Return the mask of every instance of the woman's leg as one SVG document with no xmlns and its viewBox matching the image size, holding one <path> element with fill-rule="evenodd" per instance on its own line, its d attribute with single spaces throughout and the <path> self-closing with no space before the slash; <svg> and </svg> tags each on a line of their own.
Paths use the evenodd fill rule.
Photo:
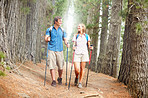
<svg viewBox="0 0 148 98">
<path fill-rule="evenodd" d="M 78 78 L 79 74 L 79 69 L 80 63 L 78 62 L 74 62 L 74 65 L 76 78 Z"/>
<path fill-rule="evenodd" d="M 75 72 L 76 77 L 75 78 L 74 85 L 76 86 L 78 83 L 78 79 L 79 73 L 80 63 L 79 62 L 75 62 L 74 64 Z"/>
<path fill-rule="evenodd" d="M 79 83 L 82 83 L 82 80 L 85 72 L 85 68 L 86 62 L 81 62 L 80 65 L 80 74 Z"/>
</svg>

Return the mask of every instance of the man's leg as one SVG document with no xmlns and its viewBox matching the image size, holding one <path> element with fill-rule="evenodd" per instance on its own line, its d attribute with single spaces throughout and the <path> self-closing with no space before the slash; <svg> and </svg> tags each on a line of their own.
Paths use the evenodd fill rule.
<svg viewBox="0 0 148 98">
<path fill-rule="evenodd" d="M 58 69 L 59 78 L 62 78 L 63 69 Z"/>
<path fill-rule="evenodd" d="M 55 77 L 55 73 L 56 59 L 55 52 L 54 51 L 50 51 L 49 49 L 48 54 L 48 65 L 49 67 L 52 80 L 52 81 L 51 85 L 54 86 L 56 86 L 56 82 L 55 79 L 56 81 Z"/>
<path fill-rule="evenodd" d="M 55 80 L 55 69 L 50 69 L 50 73 L 51 75 L 52 81 Z"/>
<path fill-rule="evenodd" d="M 51 76 L 52 80 L 51 86 L 56 86 L 55 75 L 55 69 L 50 69 Z"/>
<path fill-rule="evenodd" d="M 63 84 L 62 83 L 62 75 L 63 71 L 64 61 L 63 51 L 61 52 L 56 52 L 56 54 L 57 60 L 56 58 L 57 62 L 58 70 L 58 74 L 59 76 L 57 80 L 59 85 Z"/>
<path fill-rule="evenodd" d="M 63 84 L 62 83 L 62 77 L 63 69 L 58 69 L 58 74 L 59 76 L 57 80 L 59 85 Z"/>
</svg>

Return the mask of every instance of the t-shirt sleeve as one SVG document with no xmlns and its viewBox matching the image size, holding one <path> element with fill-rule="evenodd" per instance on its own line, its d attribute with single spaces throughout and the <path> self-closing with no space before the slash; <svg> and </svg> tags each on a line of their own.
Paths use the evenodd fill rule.
<svg viewBox="0 0 148 98">
<path fill-rule="evenodd" d="M 46 35 L 50 36 L 50 34 L 49 27 L 46 31 Z"/>
<path fill-rule="evenodd" d="M 90 43 L 91 40 L 89 34 L 88 36 L 88 40 Z"/>
<path fill-rule="evenodd" d="M 67 38 L 67 33 L 64 31 L 63 37 L 66 38 Z"/>
<path fill-rule="evenodd" d="M 72 42 L 75 42 L 76 40 L 76 36 L 75 34 L 72 40 Z"/>
</svg>

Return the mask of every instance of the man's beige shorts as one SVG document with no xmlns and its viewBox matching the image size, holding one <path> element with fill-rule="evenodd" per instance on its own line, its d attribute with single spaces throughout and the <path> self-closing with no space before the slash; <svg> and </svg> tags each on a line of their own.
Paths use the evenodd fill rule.
<svg viewBox="0 0 148 98">
<path fill-rule="evenodd" d="M 48 50 L 48 55 L 47 64 L 49 67 L 49 69 L 55 69 L 56 67 L 57 65 L 58 67 L 58 69 L 63 69 L 64 61 L 63 51 L 59 52 L 55 52 L 55 51 Z"/>
<path fill-rule="evenodd" d="M 75 54 L 74 57 L 74 62 L 89 62 L 89 58 L 88 54 Z"/>
</svg>

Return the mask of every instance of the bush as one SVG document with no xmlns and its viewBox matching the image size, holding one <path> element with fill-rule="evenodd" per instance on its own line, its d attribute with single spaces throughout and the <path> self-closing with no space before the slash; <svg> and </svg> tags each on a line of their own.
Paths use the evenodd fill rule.
<svg viewBox="0 0 148 98">
<path fill-rule="evenodd" d="M 6 74 L 4 72 L 0 71 L 0 76 L 6 76 Z"/>
<path fill-rule="evenodd" d="M 0 52 L 0 60 L 3 58 L 5 58 L 5 54 L 1 51 Z"/>
</svg>

